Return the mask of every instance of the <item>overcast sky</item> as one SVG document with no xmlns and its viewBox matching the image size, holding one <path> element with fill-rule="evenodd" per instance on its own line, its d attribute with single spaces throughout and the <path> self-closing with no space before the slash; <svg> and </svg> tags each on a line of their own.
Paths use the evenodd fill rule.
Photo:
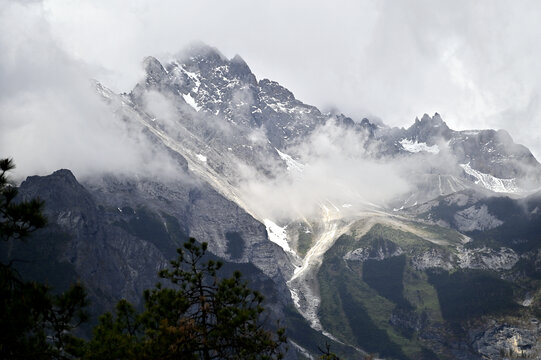
<svg viewBox="0 0 541 360">
<path fill-rule="evenodd" d="M 5 97 L 19 87 L 16 82 L 43 83 L 56 78 L 55 71 L 64 67 L 96 79 L 118 92 L 129 91 L 141 77 L 141 61 L 147 54 L 166 59 L 192 42 L 201 41 L 216 47 L 227 56 L 241 55 L 258 78 L 270 78 L 287 87 L 301 100 L 324 109 L 335 108 L 357 119 L 368 116 L 381 118 L 387 125 L 406 126 L 423 113 L 439 112 L 450 127 L 457 129 L 478 128 L 503 128 L 509 131 L 515 140 L 528 146 L 539 159 L 541 155 L 541 111 L 539 100 L 541 77 L 541 1 L 437 1 L 433 0 L 389 1 L 313 1 L 200 0 L 196 1 L 162 0 L 92 0 L 86 1 L 64 0 L 24 1 L 0 0 L 0 83 L 0 96 Z M 63 73 L 62 81 L 70 82 Z M 7 126 L 4 118 L 0 124 Z"/>
</svg>

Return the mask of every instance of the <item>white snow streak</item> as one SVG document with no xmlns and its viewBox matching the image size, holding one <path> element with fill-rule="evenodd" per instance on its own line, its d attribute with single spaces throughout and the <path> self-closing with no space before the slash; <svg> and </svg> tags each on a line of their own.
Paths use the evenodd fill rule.
<svg viewBox="0 0 541 360">
<path fill-rule="evenodd" d="M 467 164 L 460 164 L 460 165 L 466 173 L 472 176 L 476 179 L 475 183 L 480 185 L 489 190 L 496 192 L 514 193 L 521 191 L 517 184 L 516 179 L 501 179 L 493 176 L 489 174 L 482 173 L 472 168 L 469 163 Z"/>
<path fill-rule="evenodd" d="M 295 160 L 289 155 L 282 152 L 275 148 L 281 159 L 286 162 L 287 170 L 291 171 L 292 170 L 299 172 L 302 172 L 304 168 L 304 164 L 301 163 Z"/>
<path fill-rule="evenodd" d="M 183 97 L 187 104 L 189 105 L 197 111 L 199 111 L 201 108 L 197 103 L 195 99 L 189 94 L 182 94 Z"/>
<path fill-rule="evenodd" d="M 400 143 L 404 149 L 405 150 L 412 153 L 425 152 L 433 153 L 434 154 L 438 154 L 440 150 L 438 146 L 437 145 L 429 146 L 425 143 L 420 143 L 416 141 L 414 143 L 412 140 L 406 139 L 401 139 Z"/>
<path fill-rule="evenodd" d="M 264 219 L 263 221 L 268 233 L 269 240 L 275 243 L 280 246 L 283 250 L 287 252 L 294 253 L 289 246 L 287 239 L 287 234 L 286 227 L 281 227 L 272 221 L 268 219 Z"/>
<path fill-rule="evenodd" d="M 207 162 L 207 157 L 201 154 L 197 154 L 196 156 L 198 160 L 202 161 L 203 162 Z"/>
</svg>

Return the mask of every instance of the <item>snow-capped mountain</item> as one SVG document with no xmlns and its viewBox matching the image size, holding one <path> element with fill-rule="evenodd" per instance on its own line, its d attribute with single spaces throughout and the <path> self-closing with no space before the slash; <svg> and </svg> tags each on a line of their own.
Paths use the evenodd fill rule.
<svg viewBox="0 0 541 360">
<path fill-rule="evenodd" d="M 315 356 L 316 343 L 328 340 L 347 358 L 357 358 L 367 350 L 393 359 L 480 358 L 487 353 L 521 349 L 538 355 L 541 351 L 528 337 L 540 330 L 538 325 L 526 327 L 515 306 L 519 298 L 532 300 L 521 307 L 522 315 L 536 310 L 537 282 L 540 242 L 535 236 L 538 196 L 521 199 L 541 186 L 541 165 L 526 147 L 516 144 L 505 130 L 453 131 L 438 114 L 417 119 L 409 128 L 393 128 L 365 119 L 353 119 L 338 113 L 326 113 L 295 98 L 292 92 L 270 79 L 257 79 L 240 55 L 229 59 L 210 46 L 197 46 L 163 63 L 151 56 L 144 60 L 145 76 L 130 93 L 116 94 L 96 81 L 95 90 L 117 116 L 150 153 L 167 154 L 181 171 L 172 177 L 119 176 L 112 174 L 78 182 L 69 171 L 57 172 L 47 178 L 30 177 L 21 187 L 22 196 L 43 196 L 56 231 L 70 234 L 69 244 L 60 248 L 54 264 L 66 264 L 91 287 L 94 295 L 106 294 L 105 298 L 134 297 L 139 289 L 154 281 L 152 276 L 183 238 L 194 236 L 208 242 L 212 253 L 230 263 L 246 266 L 252 279 L 266 292 L 276 316 L 288 318 L 294 347 Z M 479 282 L 503 302 L 500 310 L 517 320 L 501 328 L 522 338 L 514 342 L 499 339 L 500 314 L 475 307 L 487 299 L 463 300 Z M 472 307 L 464 309 L 448 301 L 449 288 L 466 284 L 457 301 Z M 82 204 L 56 198 L 49 191 L 57 186 L 60 192 L 71 191 Z M 109 283 L 108 276 L 115 271 L 122 272 L 120 292 Z M 526 224 L 531 231 L 515 237 L 511 229 L 517 224 Z M 380 188 L 393 190 L 390 198 L 377 194 Z M 491 325 L 481 325 L 481 316 L 491 317 Z M 523 214 L 505 214 L 523 207 L 529 210 Z M 100 258 L 109 266 L 98 267 L 94 258 Z M 152 235 L 140 229 L 151 225 Z M 135 259 L 147 255 L 144 262 Z"/>
</svg>

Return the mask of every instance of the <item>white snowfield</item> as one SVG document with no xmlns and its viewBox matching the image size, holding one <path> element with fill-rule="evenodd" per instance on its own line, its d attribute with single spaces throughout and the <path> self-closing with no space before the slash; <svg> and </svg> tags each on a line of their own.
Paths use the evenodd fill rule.
<svg viewBox="0 0 541 360">
<path fill-rule="evenodd" d="M 278 226 L 277 224 L 272 221 L 268 219 L 264 219 L 263 221 L 266 228 L 268 234 L 269 240 L 275 243 L 280 246 L 283 250 L 287 252 L 294 253 L 289 246 L 287 239 L 287 232 L 286 230 L 287 226 L 283 227 Z"/>
<path fill-rule="evenodd" d="M 305 165 L 297 161 L 287 154 L 282 152 L 275 148 L 275 149 L 280 157 L 286 164 L 287 170 L 290 171 L 302 172 L 304 169 Z"/>
<path fill-rule="evenodd" d="M 399 143 L 401 144 L 404 149 L 405 150 L 412 153 L 426 152 L 430 153 L 437 154 L 440 152 L 438 145 L 435 145 L 429 146 L 425 143 L 413 142 L 413 140 L 406 139 L 402 139 Z"/>
<path fill-rule="evenodd" d="M 189 94 L 182 94 L 182 96 L 188 105 L 190 105 L 194 110 L 198 112 L 201 108 L 197 103 L 195 99 Z"/>
<path fill-rule="evenodd" d="M 207 162 L 207 157 L 201 154 L 197 154 L 196 156 L 198 160 L 199 159 L 202 162 Z"/>
<path fill-rule="evenodd" d="M 482 186 L 487 189 L 495 192 L 512 193 L 520 192 L 522 190 L 518 187 L 516 179 L 501 179 L 488 174 L 483 173 L 476 170 L 471 167 L 469 162 L 466 164 L 460 164 L 463 170 L 468 174 L 476 178 L 475 183 Z"/>
</svg>

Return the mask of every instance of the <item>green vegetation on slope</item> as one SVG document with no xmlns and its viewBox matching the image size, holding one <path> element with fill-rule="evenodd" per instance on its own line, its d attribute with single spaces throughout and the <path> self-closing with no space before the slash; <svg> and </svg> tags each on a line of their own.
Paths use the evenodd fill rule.
<svg viewBox="0 0 541 360">
<path fill-rule="evenodd" d="M 313 239 L 313 235 L 311 232 L 299 231 L 298 238 L 297 250 L 298 254 L 302 257 L 304 257 L 310 248 L 312 244 Z"/>
<path fill-rule="evenodd" d="M 398 359 L 411 359 L 434 358 L 429 350 L 425 349 L 422 344 L 411 331 L 408 335 L 391 325 L 390 320 L 396 309 L 405 309 L 409 312 L 413 311 L 412 306 L 403 294 L 405 275 L 407 268 L 405 255 L 388 259 L 381 264 L 374 260 L 365 265 L 358 261 L 347 261 L 342 258 L 346 253 L 359 247 L 369 246 L 374 243 L 381 243 L 381 239 L 398 238 L 413 245 L 417 245 L 407 233 L 380 225 L 375 225 L 368 233 L 359 239 L 345 235 L 341 236 L 326 254 L 318 275 L 320 286 L 321 302 L 319 314 L 323 327 L 343 340 L 384 357 Z M 433 289 L 425 293 L 435 296 Z M 422 303 L 421 312 L 427 306 Z"/>
<path fill-rule="evenodd" d="M 438 297 L 441 307 L 443 317 L 448 321 L 457 321 L 469 319 L 485 315 L 494 314 L 505 314 L 517 309 L 518 305 L 513 300 L 513 288 L 511 284 L 499 278 L 484 271 L 474 270 L 462 270 L 451 273 L 444 271 L 429 271 L 429 280 L 438 291 Z"/>
<path fill-rule="evenodd" d="M 371 259 L 364 261 L 363 265 L 362 276 L 363 281 L 367 283 L 371 287 L 378 292 L 378 294 L 398 305 L 408 308 L 412 307 L 409 303 L 403 296 L 403 292 L 404 288 L 403 283 L 403 277 L 406 259 L 405 255 L 401 255 L 381 260 L 373 260 Z"/>
</svg>

